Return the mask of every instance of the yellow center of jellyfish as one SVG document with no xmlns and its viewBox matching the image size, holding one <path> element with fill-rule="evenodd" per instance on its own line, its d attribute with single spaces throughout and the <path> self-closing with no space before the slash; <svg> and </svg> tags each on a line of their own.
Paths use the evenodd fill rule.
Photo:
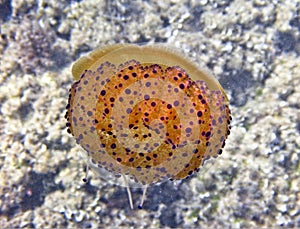
<svg viewBox="0 0 300 229">
<path fill-rule="evenodd" d="M 75 138 L 77 143 L 84 148 L 91 164 L 95 167 L 103 168 L 115 174 L 127 175 L 139 184 L 145 185 L 162 181 L 168 179 L 182 179 L 192 174 L 199 169 L 204 159 L 216 156 L 221 153 L 230 130 L 230 113 L 227 96 L 217 80 L 206 71 L 201 69 L 179 54 L 160 45 L 147 45 L 143 46 L 124 44 L 111 46 L 96 50 L 89 55 L 78 60 L 73 67 L 72 71 L 75 82 L 70 90 L 69 102 L 66 115 L 68 130 Z"/>
</svg>

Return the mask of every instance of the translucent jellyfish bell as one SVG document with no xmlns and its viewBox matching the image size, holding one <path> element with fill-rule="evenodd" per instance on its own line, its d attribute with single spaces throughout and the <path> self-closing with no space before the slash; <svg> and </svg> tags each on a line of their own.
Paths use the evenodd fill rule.
<svg viewBox="0 0 300 229">
<path fill-rule="evenodd" d="M 162 45 L 146 45 L 121 44 L 104 47 L 91 52 L 88 56 L 80 58 L 73 66 L 72 71 L 73 76 L 76 81 L 71 88 L 66 114 L 68 130 L 75 138 L 77 143 L 85 150 L 83 157 L 89 167 L 111 182 L 127 187 L 131 209 L 134 207 L 129 187 L 144 187 L 144 192 L 140 207 L 144 200 L 147 186 L 170 179 L 183 179 L 198 171 L 204 159 L 216 156 L 221 153 L 230 129 L 230 114 L 228 99 L 223 89 L 216 79 L 206 70 L 200 68 L 177 52 Z"/>
</svg>

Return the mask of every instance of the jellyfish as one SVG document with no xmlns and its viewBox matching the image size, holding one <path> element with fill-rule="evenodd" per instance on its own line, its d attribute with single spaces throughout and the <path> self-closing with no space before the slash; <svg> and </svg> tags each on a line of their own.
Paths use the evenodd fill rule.
<svg viewBox="0 0 300 229">
<path fill-rule="evenodd" d="M 166 180 L 182 180 L 197 172 L 206 159 L 220 155 L 230 132 L 230 123 L 231 117 L 228 99 L 223 88 L 207 69 L 201 68 L 177 51 L 160 44 L 148 45 L 124 44 L 116 44 L 94 50 L 88 55 L 80 58 L 72 67 L 72 74 L 75 81 L 70 90 L 66 114 L 68 132 L 74 137 L 76 141 L 84 150 L 83 157 L 88 167 L 101 175 L 108 174 L 110 180 L 115 180 L 126 187 L 130 206 L 133 210 L 133 202 L 130 187 L 143 187 L 143 195 L 138 208 L 142 208 L 145 199 L 147 187 L 152 184 L 158 184 Z"/>
</svg>

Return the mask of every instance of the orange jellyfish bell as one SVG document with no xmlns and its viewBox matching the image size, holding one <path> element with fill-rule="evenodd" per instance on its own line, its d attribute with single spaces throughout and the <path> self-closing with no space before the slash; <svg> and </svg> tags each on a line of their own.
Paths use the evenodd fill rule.
<svg viewBox="0 0 300 229">
<path fill-rule="evenodd" d="M 111 175 L 109 179 L 122 180 L 127 189 L 131 208 L 133 208 L 130 187 L 144 187 L 144 192 L 140 207 L 143 203 L 147 186 L 151 184 L 161 182 L 168 179 L 182 179 L 189 176 L 199 169 L 205 159 L 218 156 L 222 151 L 230 129 L 230 114 L 228 98 L 218 81 L 206 70 L 202 69 L 178 53 L 162 45 L 148 45 L 118 44 L 95 50 L 85 57 L 80 58 L 73 66 L 72 71 L 73 76 L 76 81 L 71 87 L 66 113 L 68 132 L 74 136 L 77 143 L 85 150 L 84 157 L 89 167 L 101 174 Z"/>
</svg>

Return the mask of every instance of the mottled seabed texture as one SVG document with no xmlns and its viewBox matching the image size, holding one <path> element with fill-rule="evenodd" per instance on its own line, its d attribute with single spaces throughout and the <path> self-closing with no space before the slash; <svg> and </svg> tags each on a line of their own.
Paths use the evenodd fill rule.
<svg viewBox="0 0 300 229">
<path fill-rule="evenodd" d="M 300 227 L 300 49 L 300 1 L 256 0 L 208 0 L 138 1 L 122 0 L 112 1 L 76 0 L 72 1 L 54 0 L 46 1 L 26 0 L 0 0 L 0 141 L 0 227 L 51 228 L 141 227 L 177 227 L 190 228 L 194 227 L 213 228 Z M 97 47 L 121 42 L 134 43 L 163 42 L 183 50 L 195 61 L 210 68 L 222 84 L 229 96 L 233 120 L 231 132 L 222 155 L 218 159 L 208 162 L 199 172 L 188 179 L 174 183 L 170 181 L 157 186 L 150 186 L 143 210 L 130 210 L 125 188 L 111 184 L 90 173 L 88 182 L 83 184 L 85 166 L 78 153 L 80 149 L 66 132 L 64 114 L 72 78 L 70 70 L 72 63 L 80 56 Z M 140 189 L 132 189 L 135 208 L 142 192 Z"/>
</svg>

